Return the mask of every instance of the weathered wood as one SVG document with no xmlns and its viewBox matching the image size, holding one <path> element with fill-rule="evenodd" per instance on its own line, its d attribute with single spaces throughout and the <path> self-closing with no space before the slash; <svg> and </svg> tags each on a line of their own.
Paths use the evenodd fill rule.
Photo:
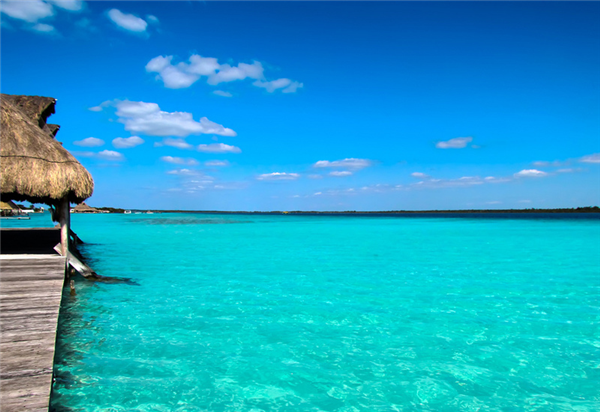
<svg viewBox="0 0 600 412">
<path fill-rule="evenodd" d="M 71 229 L 70 230 L 70 234 L 74 244 L 76 245 L 86 243 L 82 241 L 75 232 Z"/>
<path fill-rule="evenodd" d="M 57 323 L 64 281 L 66 258 L 58 255 L 0 255 L 0 328 L 2 332 L 0 339 L 0 407 L 2 412 L 23 411 L 47 411 L 52 383 L 52 376 Z"/>
<path fill-rule="evenodd" d="M 69 236 L 70 207 L 69 202 L 67 198 L 62 198 L 57 208 L 58 214 L 58 219 L 61 229 L 61 256 L 67 256 L 69 249 Z"/>
<path fill-rule="evenodd" d="M 68 257 L 68 264 L 72 267 L 83 276 L 87 278 L 93 277 L 97 276 L 96 272 L 94 271 L 88 266 L 82 262 L 75 256 L 70 252 L 68 251 L 66 256 Z M 62 245 L 58 244 L 54 247 L 56 251 L 62 254 Z"/>
</svg>

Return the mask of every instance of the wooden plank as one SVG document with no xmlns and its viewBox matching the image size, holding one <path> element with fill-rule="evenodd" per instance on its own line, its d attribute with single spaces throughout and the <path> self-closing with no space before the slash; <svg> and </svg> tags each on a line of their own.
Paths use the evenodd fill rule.
<svg viewBox="0 0 600 412">
<path fill-rule="evenodd" d="M 87 278 L 98 276 L 92 269 L 82 262 L 75 256 L 69 251 L 67 249 L 66 255 L 68 258 L 68 264 L 72 267 L 83 276 Z M 63 255 L 63 248 L 61 244 L 57 244 L 54 248 L 55 251 L 62 255 Z"/>
<path fill-rule="evenodd" d="M 0 328 L 2 332 L 0 339 L 0 403 L 2 412 L 9 411 L 48 411 L 51 388 L 57 324 L 64 281 L 66 262 L 64 257 L 53 255 L 22 255 L 16 256 L 0 255 Z"/>
</svg>

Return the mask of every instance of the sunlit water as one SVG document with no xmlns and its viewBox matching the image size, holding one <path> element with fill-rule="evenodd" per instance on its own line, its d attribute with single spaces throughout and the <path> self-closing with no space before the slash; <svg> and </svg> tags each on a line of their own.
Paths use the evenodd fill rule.
<svg viewBox="0 0 600 412">
<path fill-rule="evenodd" d="M 76 279 L 77 296 L 63 295 L 51 405 L 57 410 L 108 411 L 600 411 L 600 220 L 587 218 L 519 219 L 508 218 L 282 216 L 168 214 L 134 215 L 74 215 L 73 228 L 86 243 L 81 250 L 95 270 L 102 275 L 131 278 L 140 285 L 102 284 Z"/>
</svg>

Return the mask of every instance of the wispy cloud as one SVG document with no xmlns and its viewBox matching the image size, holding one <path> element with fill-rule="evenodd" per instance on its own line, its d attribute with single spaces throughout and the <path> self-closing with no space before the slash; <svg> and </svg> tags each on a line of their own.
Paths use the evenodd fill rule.
<svg viewBox="0 0 600 412">
<path fill-rule="evenodd" d="M 216 90 L 212 92 L 213 94 L 224 97 L 230 97 L 234 96 L 229 92 L 220 90 Z"/>
<path fill-rule="evenodd" d="M 204 76 L 207 83 L 211 85 L 248 79 L 255 80 L 253 86 L 264 88 L 270 93 L 280 89 L 284 93 L 292 93 L 303 87 L 302 83 L 285 78 L 268 81 L 264 75 L 264 68 L 261 62 L 255 60 L 250 64 L 241 62 L 234 66 L 227 64 L 219 64 L 218 59 L 211 57 L 205 57 L 195 54 L 186 61 L 173 64 L 173 56 L 158 56 L 150 60 L 146 66 L 146 72 L 157 73 L 157 78 L 168 88 L 176 89 L 189 87 Z M 217 91 L 214 93 L 222 96 L 231 97 L 228 92 Z"/>
<path fill-rule="evenodd" d="M 567 165 L 570 162 L 566 161 L 560 161 L 556 160 L 551 162 L 549 161 L 536 161 L 532 163 L 533 166 L 538 167 L 559 167 Z"/>
<path fill-rule="evenodd" d="M 203 164 L 208 167 L 225 167 L 230 165 L 230 163 L 226 160 L 209 160 L 211 161 L 207 161 Z"/>
<path fill-rule="evenodd" d="M 457 149 L 464 148 L 474 139 L 471 137 L 458 137 L 445 141 L 441 141 L 436 143 L 436 147 L 442 149 Z"/>
<path fill-rule="evenodd" d="M 301 176 L 297 173 L 288 173 L 274 172 L 276 173 L 262 174 L 256 177 L 257 180 L 295 180 L 299 178 Z"/>
<path fill-rule="evenodd" d="M 115 148 L 130 148 L 138 146 L 144 143 L 144 140 L 138 136 L 132 136 L 128 138 L 123 138 L 119 137 L 112 140 L 112 143 Z"/>
<path fill-rule="evenodd" d="M 345 158 L 347 159 L 333 161 L 321 160 L 316 162 L 312 167 L 319 168 L 343 168 L 357 170 L 372 166 L 374 163 L 373 161 L 368 159 L 350 158 Z"/>
<path fill-rule="evenodd" d="M 167 170 L 167 174 L 173 175 L 186 176 L 197 176 L 201 175 L 201 173 L 195 170 L 184 168 L 180 169 L 176 169 L 168 171 Z"/>
<path fill-rule="evenodd" d="M 191 158 L 185 158 L 168 156 L 164 156 L 159 159 L 162 161 L 169 163 L 183 165 L 187 165 L 194 166 L 192 165 L 197 165 L 200 163 L 196 160 Z"/>
<path fill-rule="evenodd" d="M 43 23 L 38 23 L 30 27 L 33 29 L 32 30 L 44 33 L 57 33 L 55 27 L 49 24 Z"/>
<path fill-rule="evenodd" d="M 600 153 L 596 153 L 588 155 L 587 155 L 580 158 L 579 161 L 579 162 L 586 163 L 600 163 Z"/>
<path fill-rule="evenodd" d="M 504 183 L 512 181 L 514 178 L 488 176 L 484 178 L 477 176 L 465 176 L 458 178 L 435 178 L 420 172 L 415 172 L 410 175 L 421 180 L 406 187 L 402 186 L 403 189 L 420 188 L 436 189 L 441 188 L 464 187 L 474 186 L 493 183 Z M 397 189 L 402 185 L 398 185 L 394 187 Z"/>
<path fill-rule="evenodd" d="M 101 146 L 105 144 L 104 140 L 97 138 L 93 137 L 89 137 L 78 141 L 74 141 L 73 144 L 78 146 L 85 147 L 97 147 Z"/>
<path fill-rule="evenodd" d="M 226 136 L 236 136 L 237 134 L 233 130 L 211 121 L 205 117 L 200 118 L 199 122 L 194 120 L 192 114 L 187 112 L 170 112 L 162 111 L 158 104 L 138 101 L 117 101 L 105 102 L 89 110 L 98 111 L 108 106 L 112 106 L 116 107 L 116 114 L 119 118 L 118 121 L 124 124 L 125 130 L 138 134 L 145 134 L 151 136 L 169 136 L 186 137 L 190 135 L 211 134 Z"/>
<path fill-rule="evenodd" d="M 158 147 L 166 146 L 175 147 L 179 149 L 186 149 L 188 150 L 193 148 L 194 146 L 188 143 L 183 139 L 177 139 L 167 138 L 160 142 L 155 142 L 153 146 Z"/>
<path fill-rule="evenodd" d="M 221 143 L 214 143 L 212 144 L 202 144 L 198 145 L 198 151 L 208 153 L 241 153 L 241 149 L 238 147 Z"/>
<path fill-rule="evenodd" d="M 258 80 L 253 83 L 254 86 L 266 89 L 267 92 L 272 93 L 278 89 L 282 89 L 282 93 L 292 93 L 296 92 L 298 88 L 302 88 L 304 84 L 287 78 L 280 78 L 280 79 L 269 81 L 264 81 Z"/>
<path fill-rule="evenodd" d="M 330 176 L 339 177 L 346 177 L 352 175 L 352 172 L 348 171 L 333 171 L 329 173 Z"/>
</svg>

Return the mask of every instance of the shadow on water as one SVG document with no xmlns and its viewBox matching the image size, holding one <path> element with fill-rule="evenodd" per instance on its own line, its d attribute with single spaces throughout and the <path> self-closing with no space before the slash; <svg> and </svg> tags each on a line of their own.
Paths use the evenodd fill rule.
<svg viewBox="0 0 600 412">
<path fill-rule="evenodd" d="M 92 282 L 97 282 L 111 284 L 125 284 L 133 286 L 140 286 L 140 284 L 134 280 L 130 278 L 120 277 L 104 276 L 94 272 L 89 276 L 85 278 Z M 93 269 L 95 259 L 86 252 L 86 248 L 89 246 L 98 246 L 98 244 L 90 243 L 84 243 L 86 244 L 79 245 L 77 249 L 72 252 L 79 260 L 87 265 Z M 76 273 L 73 269 L 71 272 L 72 276 L 75 272 Z"/>
<path fill-rule="evenodd" d="M 71 390 L 84 387 L 94 383 L 81 382 L 75 371 L 86 363 L 85 354 L 75 348 L 75 342 L 82 339 L 86 340 L 91 339 L 87 345 L 97 344 L 94 337 L 97 326 L 97 316 L 111 310 L 98 301 L 90 302 L 89 297 L 90 288 L 100 288 L 102 284 L 120 284 L 134 286 L 141 286 L 138 282 L 130 278 L 106 276 L 95 273 L 87 278 L 82 276 L 72 268 L 64 283 L 58 321 L 53 370 L 53 380 L 50 399 L 49 412 L 69 412 L 82 409 L 65 407 L 63 399 L 62 390 Z M 79 244 L 73 252 L 81 261 L 93 268 L 95 260 L 87 249 L 90 246 L 99 246 L 92 243 Z"/>
<path fill-rule="evenodd" d="M 85 307 L 87 299 L 83 296 L 72 295 L 69 285 L 70 281 L 66 281 L 63 290 L 58 321 L 53 368 L 53 379 L 51 391 L 49 411 L 55 412 L 72 411 L 73 409 L 61 406 L 61 401 L 60 388 L 73 389 L 84 386 L 68 369 L 84 363 L 84 354 L 79 351 L 75 350 L 73 344 L 69 343 L 71 338 L 82 332 L 85 328 L 90 327 L 91 322 L 84 319 L 83 307 Z M 87 282 L 83 279 L 79 279 L 75 282 L 80 290 L 83 283 Z M 71 281 L 74 278 L 80 277 L 71 277 Z"/>
</svg>

